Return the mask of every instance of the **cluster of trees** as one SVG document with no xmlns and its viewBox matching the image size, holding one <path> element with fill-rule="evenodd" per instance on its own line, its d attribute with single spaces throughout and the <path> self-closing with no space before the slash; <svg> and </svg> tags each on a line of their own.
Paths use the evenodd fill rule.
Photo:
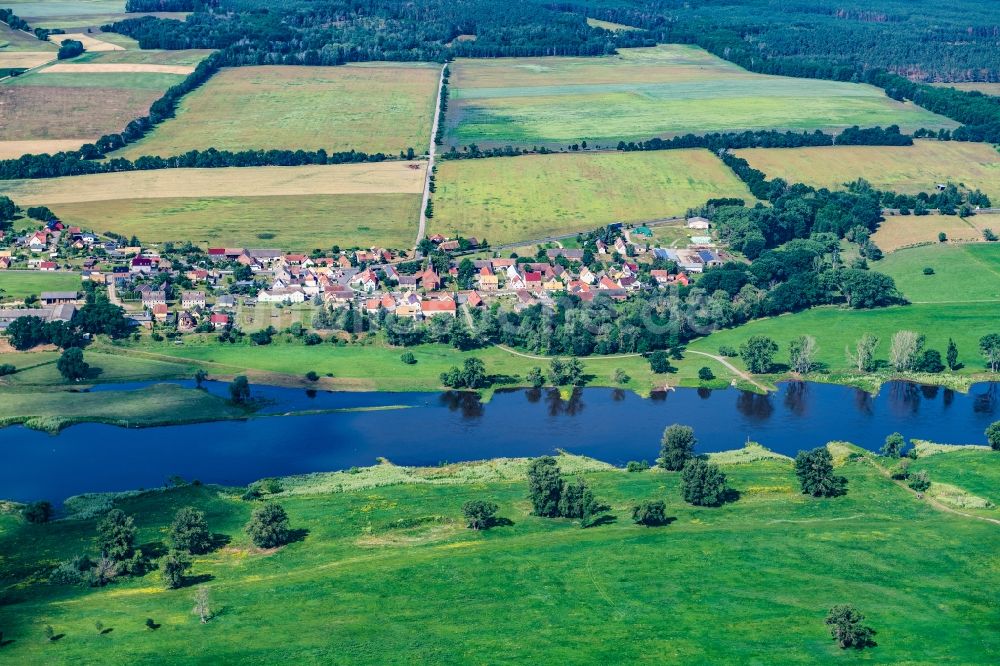
<svg viewBox="0 0 1000 666">
<path fill-rule="evenodd" d="M 207 7 L 217 6 L 219 3 L 209 0 L 127 0 L 125 8 L 126 12 L 133 13 L 176 12 L 192 12 Z"/>
<path fill-rule="evenodd" d="M 588 527 L 611 508 L 598 500 L 586 482 L 581 477 L 570 483 L 564 480 L 555 458 L 548 456 L 533 459 L 529 466 L 528 474 L 529 498 L 532 504 L 532 513 L 537 516 L 553 518 L 559 517 L 579 519 L 583 527 Z"/>
<path fill-rule="evenodd" d="M 0 22 L 6 23 L 11 29 L 29 32 L 31 31 L 31 27 L 26 21 L 15 14 L 12 8 L 0 8 Z"/>
<path fill-rule="evenodd" d="M 26 350 L 41 344 L 53 344 L 64 349 L 83 346 L 85 342 L 85 334 L 104 334 L 116 339 L 123 338 L 131 332 L 132 324 L 125 316 L 122 308 L 112 304 L 104 298 L 99 298 L 90 293 L 86 303 L 74 315 L 70 322 L 53 321 L 49 323 L 34 315 L 24 316 L 14 320 L 7 328 L 8 339 L 17 350 Z"/>
<path fill-rule="evenodd" d="M 692 428 L 677 424 L 666 427 L 661 440 L 660 456 L 657 462 L 658 466 L 669 471 L 680 471 L 682 495 L 685 501 L 696 506 L 718 506 L 726 502 L 731 493 L 726 476 L 718 466 L 694 455 L 694 451 L 697 441 Z"/>
<path fill-rule="evenodd" d="M 61 60 L 74 58 L 82 54 L 85 50 L 82 41 L 71 39 L 63 39 L 61 43 L 60 47 L 57 53 L 57 59 Z"/>
<path fill-rule="evenodd" d="M 819 130 L 799 132 L 768 130 L 747 131 L 738 133 L 714 133 L 703 135 L 690 134 L 668 138 L 655 138 L 640 142 L 618 142 L 617 149 L 624 152 L 692 148 L 707 148 L 715 152 L 749 148 L 786 148 L 843 145 L 879 145 L 898 146 L 913 145 L 913 137 L 901 133 L 898 126 L 893 125 L 886 128 L 877 127 L 862 129 L 857 126 L 845 129 L 840 135 L 827 134 Z"/>
</svg>

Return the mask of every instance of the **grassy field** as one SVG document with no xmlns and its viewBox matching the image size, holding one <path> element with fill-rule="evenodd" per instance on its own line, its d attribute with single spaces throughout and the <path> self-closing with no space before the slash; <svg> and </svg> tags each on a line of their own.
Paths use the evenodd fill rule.
<svg viewBox="0 0 1000 666">
<path fill-rule="evenodd" d="M 938 303 L 977 302 L 987 301 L 1000 302 L 1000 244 L 988 243 L 961 245 L 933 245 L 902 250 L 891 255 L 875 265 L 874 269 L 892 276 L 901 292 L 912 301 L 920 303 L 934 302 Z M 934 275 L 924 275 L 923 270 L 928 267 L 934 270 Z"/>
<path fill-rule="evenodd" d="M 817 360 L 834 373 L 842 373 L 851 369 L 845 353 L 845 347 L 854 345 L 862 333 L 869 332 L 879 336 L 881 343 L 876 354 L 876 359 L 887 360 L 891 336 L 900 330 L 912 330 L 926 335 L 926 348 L 939 350 L 943 357 L 950 337 L 958 346 L 959 360 L 966 365 L 960 372 L 964 374 L 984 372 L 984 362 L 978 351 L 978 340 L 987 333 L 1000 333 L 1000 302 L 977 303 L 971 302 L 937 302 L 868 310 L 847 310 L 835 307 L 824 307 L 752 322 L 737 328 L 718 331 L 691 343 L 688 348 L 716 354 L 720 346 L 727 345 L 737 348 L 751 335 L 765 335 L 778 342 L 779 350 L 774 360 L 778 363 L 788 363 L 788 342 L 801 335 L 810 335 L 816 338 L 819 348 Z M 957 300 L 967 300 L 963 294 L 955 294 Z M 734 364 L 742 367 L 740 359 L 730 359 Z"/>
<path fill-rule="evenodd" d="M 972 82 L 968 83 L 940 83 L 932 85 L 940 87 L 950 87 L 965 91 L 978 91 L 988 95 L 1000 96 L 1000 83 Z"/>
<path fill-rule="evenodd" d="M 615 145 L 619 140 L 644 140 L 655 136 L 753 129 L 835 130 L 854 125 L 867 126 L 897 124 L 905 128 L 955 126 L 953 122 L 915 106 L 892 101 L 879 89 L 864 85 L 753 74 L 692 46 L 666 45 L 653 48 L 623 49 L 619 55 L 596 58 L 562 57 L 457 60 L 453 65 L 444 145 L 565 145 L 585 140 L 591 144 Z"/>
<path fill-rule="evenodd" d="M 679 150 L 653 152 L 537 155 L 507 158 L 444 161 L 439 164 L 436 178 L 437 190 L 434 196 L 434 218 L 429 221 L 429 230 L 487 239 L 493 244 L 544 237 L 555 234 L 589 230 L 614 221 L 637 221 L 681 215 L 690 207 L 702 204 L 711 197 L 732 197 L 753 198 L 742 182 L 707 150 Z"/>
<path fill-rule="evenodd" d="M 192 377 L 196 368 L 192 363 L 170 359 L 152 359 L 137 357 L 126 357 L 119 354 L 102 351 L 89 347 L 85 352 L 85 360 L 94 368 L 99 370 L 86 379 L 86 385 L 121 382 L 136 382 L 169 379 Z M 15 365 L 17 373 L 0 378 L 0 385 L 6 389 L 18 391 L 30 391 L 47 387 L 64 389 L 77 386 L 66 381 L 57 370 L 56 363 L 59 357 L 59 351 L 13 352 L 2 354 L 3 362 Z"/>
<path fill-rule="evenodd" d="M 839 189 L 847 182 L 860 178 L 866 179 L 876 187 L 906 193 L 933 192 L 936 184 L 949 182 L 983 190 L 993 201 L 1000 201 L 1000 152 L 990 144 L 920 140 L 912 146 L 897 147 L 863 146 L 843 146 L 785 149 L 753 149 L 736 151 L 738 155 L 748 160 L 752 166 L 765 172 L 770 178 L 779 177 L 820 187 Z"/>
<path fill-rule="evenodd" d="M 123 13 L 125 8 L 125 0 L 8 0 L 4 3 L 4 7 L 12 8 L 15 14 L 23 18 L 42 18 L 64 16 L 78 16 Z"/>
<path fill-rule="evenodd" d="M 18 30 L 14 30 L 5 24 L 0 24 L 0 56 L 8 53 L 19 52 L 47 52 L 54 53 L 58 50 L 56 46 L 48 42 L 36 39 L 34 36 Z M 3 8 L 8 8 L 9 3 L 5 3 Z"/>
<path fill-rule="evenodd" d="M 615 32 L 622 31 L 632 31 L 641 29 L 635 27 L 617 23 L 591 18 L 587 18 L 587 24 L 592 27 L 599 28 Z"/>
<path fill-rule="evenodd" d="M 425 162 L 391 162 L 321 166 L 196 169 L 127 172 L 38 180 L 7 181 L 4 189 L 22 205 L 45 204 L 70 223 L 100 232 L 113 231 L 128 236 L 135 235 L 147 242 L 190 241 L 204 245 L 278 245 L 289 250 L 307 250 L 339 244 L 345 247 L 381 245 L 396 248 L 411 247 L 419 212 Z"/>
<path fill-rule="evenodd" d="M 35 270 L 23 271 L 4 270 L 0 272 L 0 301 L 7 300 L 20 300 L 32 294 L 38 295 L 43 291 L 67 291 L 81 288 L 80 274 L 74 273 L 44 272 Z"/>
<path fill-rule="evenodd" d="M 325 149 L 329 151 L 355 150 L 395 153 L 412 146 L 420 154 L 427 149 L 437 90 L 438 70 L 436 66 L 372 64 L 335 67 L 245 67 L 223 70 L 181 102 L 176 117 L 157 127 L 149 136 L 117 154 L 132 158 L 144 155 L 177 155 L 191 150 L 212 147 L 223 150 L 268 149 Z"/>
<path fill-rule="evenodd" d="M 498 654 L 507 662 L 560 663 L 807 663 L 839 661 L 893 663 L 989 663 L 1000 647 L 993 617 L 996 599 L 995 525 L 937 511 L 863 461 L 849 462 L 839 469 L 849 480 L 847 496 L 817 500 L 799 494 L 790 462 L 781 459 L 722 465 L 740 499 L 719 508 L 698 508 L 682 503 L 678 475 L 653 471 L 633 474 L 563 455 L 563 471 L 582 475 L 611 509 L 606 524 L 582 530 L 577 522 L 531 517 L 522 460 L 410 470 L 384 466 L 363 471 L 283 480 L 286 492 L 277 496 L 301 538 L 275 552 L 255 550 L 241 531 L 255 504 L 238 499 L 242 491 L 201 485 L 118 496 L 115 505 L 134 517 L 146 552 L 161 550 L 165 529 L 179 507 L 193 505 L 205 511 L 210 529 L 229 543 L 196 559 L 191 575 L 207 582 L 214 618 L 204 626 L 192 612 L 194 585 L 167 592 L 157 571 L 103 588 L 60 587 L 46 581 L 55 563 L 95 549 L 95 518 L 71 518 L 33 527 L 11 513 L 0 515 L 0 585 L 6 657 L 19 664 L 138 663 L 170 657 L 173 663 L 396 663 L 405 660 L 433 663 L 470 663 Z M 822 621 L 829 607 L 838 603 L 855 603 L 875 629 L 877 646 L 861 653 L 840 651 Z M 510 524 L 479 533 L 464 528 L 460 521 L 462 502 L 480 498 L 494 500 Z M 644 499 L 664 499 L 672 523 L 659 529 L 634 526 L 629 517 L 632 504 Z M 105 501 L 99 497 L 71 504 L 82 515 Z M 46 641 L 46 624 L 62 638 Z M 148 617 L 161 628 L 146 629 Z"/>
<path fill-rule="evenodd" d="M 162 50 L 146 50 L 116 51 L 92 53 L 86 53 L 72 60 L 73 63 L 109 64 L 146 64 L 169 65 L 182 65 L 195 66 L 211 54 L 212 50 L 202 49 L 189 49 L 187 50 L 168 51 Z"/>
<path fill-rule="evenodd" d="M 966 490 L 973 495 L 987 499 L 995 505 L 1000 505 L 1000 465 L 997 465 L 997 453 L 986 450 L 966 449 L 919 458 L 910 466 L 913 471 L 926 470 L 932 480 L 957 486 Z"/>
<path fill-rule="evenodd" d="M 979 215 L 967 218 L 962 218 L 956 215 L 951 216 L 934 214 L 924 216 L 904 215 L 887 216 L 871 239 L 885 252 L 891 253 L 899 249 L 917 244 L 938 243 L 938 234 L 944 231 L 949 241 L 983 241 L 982 228 L 993 226 L 1000 228 L 1000 217 L 993 215 Z"/>
</svg>

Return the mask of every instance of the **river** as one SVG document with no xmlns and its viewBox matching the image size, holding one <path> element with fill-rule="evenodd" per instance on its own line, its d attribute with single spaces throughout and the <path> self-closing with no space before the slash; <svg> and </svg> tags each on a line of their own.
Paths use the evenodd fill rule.
<svg viewBox="0 0 1000 666">
<path fill-rule="evenodd" d="M 534 456 L 562 449 L 621 465 L 630 460 L 655 460 L 663 428 L 674 422 L 694 427 L 702 453 L 739 448 L 749 439 L 788 456 L 833 440 L 846 440 L 876 451 L 889 433 L 947 443 L 984 443 L 983 430 L 999 416 L 1000 383 L 976 384 L 968 395 L 941 388 L 895 382 L 884 385 L 878 396 L 843 386 L 808 383 L 782 383 L 778 392 L 766 396 L 731 389 L 717 390 L 681 389 L 644 398 L 625 391 L 601 388 L 579 389 L 566 401 L 555 391 L 519 390 L 498 392 L 487 405 L 466 393 L 369 393 L 313 392 L 256 385 L 254 394 L 272 401 L 263 414 L 300 410 L 405 405 L 405 409 L 266 418 L 139 429 L 93 424 L 74 425 L 56 436 L 18 426 L 0 429 L 0 498 L 24 501 L 44 498 L 56 501 L 84 492 L 115 491 L 160 486 L 173 474 L 210 483 L 243 485 L 259 478 L 370 465 L 380 456 L 401 465 L 425 465 L 508 456 Z M 97 390 L 138 388 L 134 385 L 107 385 Z M 209 383 L 210 391 L 224 393 L 225 385 Z"/>
</svg>

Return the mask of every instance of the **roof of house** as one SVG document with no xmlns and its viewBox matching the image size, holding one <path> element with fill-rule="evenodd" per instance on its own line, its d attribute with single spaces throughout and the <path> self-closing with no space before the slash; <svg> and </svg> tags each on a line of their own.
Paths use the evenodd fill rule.
<svg viewBox="0 0 1000 666">
<path fill-rule="evenodd" d="M 40 296 L 41 300 L 72 300 L 78 297 L 78 291 L 50 291 L 48 292 L 42 292 Z"/>
</svg>

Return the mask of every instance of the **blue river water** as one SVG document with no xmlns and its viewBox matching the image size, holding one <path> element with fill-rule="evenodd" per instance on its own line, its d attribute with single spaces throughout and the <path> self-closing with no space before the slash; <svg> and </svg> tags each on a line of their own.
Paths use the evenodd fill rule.
<svg viewBox="0 0 1000 666">
<path fill-rule="evenodd" d="M 379 456 L 404 465 L 424 465 L 507 456 L 536 456 L 562 449 L 620 465 L 630 460 L 655 460 L 663 428 L 675 422 L 694 427 L 701 452 L 739 448 L 749 439 L 788 455 L 835 440 L 850 441 L 873 450 L 879 448 L 887 434 L 897 431 L 908 437 L 951 443 L 984 443 L 983 430 L 1000 416 L 1000 383 L 978 384 L 966 395 L 942 388 L 895 382 L 884 385 L 877 397 L 849 387 L 807 383 L 783 383 L 778 392 L 765 396 L 734 390 L 681 389 L 644 398 L 629 392 L 603 388 L 581 389 L 566 401 L 556 391 L 520 390 L 498 392 L 487 405 L 468 393 L 374 393 L 308 392 L 298 389 L 254 386 L 254 395 L 270 401 L 262 413 L 278 414 L 299 410 L 405 405 L 404 409 L 265 418 L 139 429 L 95 424 L 74 425 L 56 436 L 18 426 L 0 429 L 0 498 L 19 500 L 49 499 L 56 502 L 82 492 L 116 491 L 161 485 L 173 474 L 214 484 L 242 485 L 264 477 L 333 470 L 373 464 Z M 93 390 L 138 388 L 144 384 L 116 384 Z M 226 385 L 209 383 L 208 390 L 224 394 Z"/>
</svg>

